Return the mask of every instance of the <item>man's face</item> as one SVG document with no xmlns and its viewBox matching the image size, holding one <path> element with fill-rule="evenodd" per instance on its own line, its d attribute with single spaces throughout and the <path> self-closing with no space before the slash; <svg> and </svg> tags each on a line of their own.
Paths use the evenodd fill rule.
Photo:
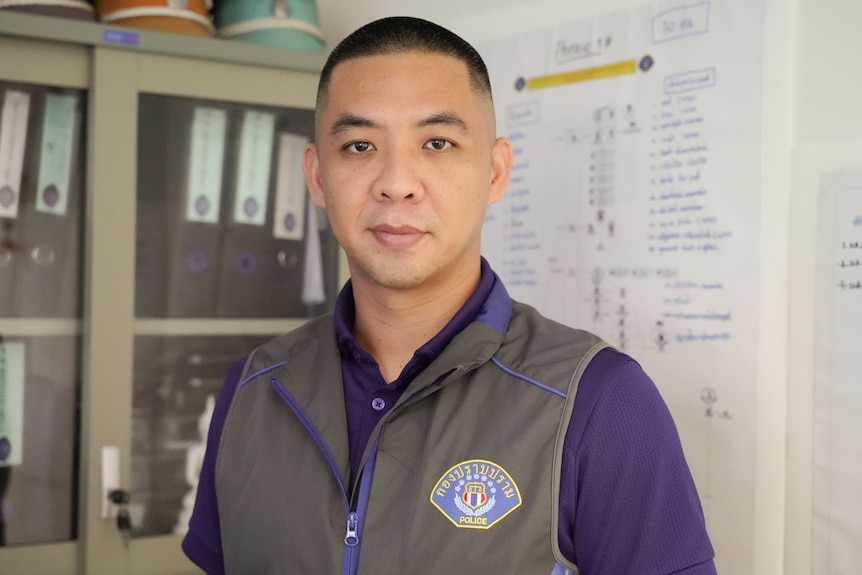
<svg viewBox="0 0 862 575">
<path fill-rule="evenodd" d="M 511 159 L 510 145 L 505 139 L 494 140 L 493 111 L 488 97 L 473 90 L 465 63 L 452 57 L 438 54 L 408 53 L 366 57 L 341 62 L 333 71 L 326 100 L 317 113 L 317 144 L 306 149 L 304 168 L 312 201 L 327 211 L 333 230 L 347 255 L 353 280 L 390 289 L 435 288 L 474 277 L 478 267 L 481 228 L 487 206 L 501 197 L 507 184 Z"/>
</svg>

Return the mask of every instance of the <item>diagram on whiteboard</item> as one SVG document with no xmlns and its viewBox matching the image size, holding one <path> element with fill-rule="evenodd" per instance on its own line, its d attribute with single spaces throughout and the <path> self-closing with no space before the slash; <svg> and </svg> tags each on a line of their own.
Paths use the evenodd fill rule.
<svg viewBox="0 0 862 575">
<path fill-rule="evenodd" d="M 749 574 L 753 568 L 754 423 L 757 369 L 757 319 L 761 120 L 762 4 L 735 0 L 719 3 L 661 4 L 494 40 L 479 46 L 491 73 L 499 134 L 512 142 L 514 161 L 507 195 L 488 210 L 483 235 L 483 252 L 514 297 L 562 323 L 593 332 L 639 361 L 653 378 L 674 415 L 704 505 L 722 571 Z"/>
</svg>

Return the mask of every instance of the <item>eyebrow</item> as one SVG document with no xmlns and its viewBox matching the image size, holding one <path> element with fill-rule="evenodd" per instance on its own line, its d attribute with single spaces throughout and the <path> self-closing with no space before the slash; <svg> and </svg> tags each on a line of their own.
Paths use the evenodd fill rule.
<svg viewBox="0 0 862 575">
<path fill-rule="evenodd" d="M 339 116 L 333 123 L 329 131 L 330 135 L 334 136 L 353 128 L 380 128 L 377 123 L 367 118 L 350 113 L 346 113 Z M 453 112 L 441 112 L 432 115 L 418 122 L 416 127 L 425 127 L 437 125 L 445 125 L 455 127 L 466 134 L 471 132 L 466 122 Z"/>
<path fill-rule="evenodd" d="M 435 125 L 446 125 L 455 127 L 468 135 L 470 131 L 465 121 L 461 119 L 458 115 L 452 112 L 442 112 L 433 115 L 418 123 L 418 127 L 425 127 Z"/>
<path fill-rule="evenodd" d="M 373 128 L 378 127 L 376 123 L 369 119 L 349 113 L 346 113 L 339 116 L 332 125 L 329 132 L 333 136 L 352 128 Z"/>
</svg>

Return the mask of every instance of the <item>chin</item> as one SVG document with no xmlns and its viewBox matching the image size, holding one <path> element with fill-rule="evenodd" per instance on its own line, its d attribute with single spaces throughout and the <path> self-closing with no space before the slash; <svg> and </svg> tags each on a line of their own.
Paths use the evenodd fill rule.
<svg viewBox="0 0 862 575">
<path fill-rule="evenodd" d="M 365 270 L 365 275 L 372 283 L 388 289 L 401 290 L 409 289 L 420 286 L 427 281 L 429 274 L 424 270 L 419 269 L 403 263 L 399 264 L 398 262 L 385 266 L 371 266 Z"/>
<path fill-rule="evenodd" d="M 378 275 L 373 278 L 376 284 L 389 289 L 398 290 L 405 290 L 414 288 L 423 285 L 425 277 L 406 273 L 390 273 Z"/>
</svg>

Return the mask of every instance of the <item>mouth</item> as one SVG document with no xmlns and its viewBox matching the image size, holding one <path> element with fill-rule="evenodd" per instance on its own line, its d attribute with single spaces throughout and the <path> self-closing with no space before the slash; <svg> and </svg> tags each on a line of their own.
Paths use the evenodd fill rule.
<svg viewBox="0 0 862 575">
<path fill-rule="evenodd" d="M 411 226 L 394 226 L 386 224 L 383 224 L 372 227 L 371 230 L 377 241 L 385 246 L 398 248 L 411 247 L 420 241 L 424 237 L 425 232 Z"/>
</svg>

